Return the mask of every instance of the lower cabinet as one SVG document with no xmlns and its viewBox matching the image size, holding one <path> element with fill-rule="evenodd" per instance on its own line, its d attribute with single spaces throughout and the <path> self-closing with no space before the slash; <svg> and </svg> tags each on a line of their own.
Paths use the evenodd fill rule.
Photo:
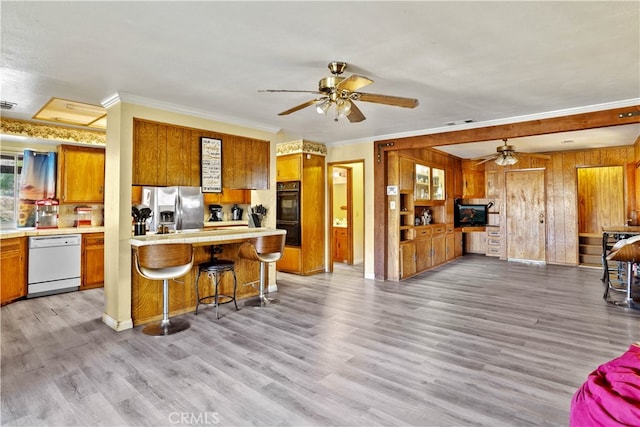
<svg viewBox="0 0 640 427">
<path fill-rule="evenodd" d="M 104 233 L 87 233 L 83 235 L 82 244 L 81 277 L 81 289 L 88 289 L 100 287 L 104 286 Z"/>
<path fill-rule="evenodd" d="M 282 257 L 276 264 L 278 272 L 279 271 L 294 273 L 300 273 L 302 270 L 302 250 L 298 247 L 285 246 Z"/>
<path fill-rule="evenodd" d="M 0 239 L 0 267 L 1 271 L 0 276 L 0 303 L 5 304 L 25 296 L 27 292 L 27 275 L 26 271 L 27 261 L 26 249 L 27 251 L 26 237 L 17 237 L 19 238 Z"/>
<path fill-rule="evenodd" d="M 433 247 L 432 242 L 432 229 L 428 226 L 416 227 L 415 249 L 416 251 L 416 271 L 422 271 L 428 269 L 433 265 L 433 257 L 432 251 Z"/>
<path fill-rule="evenodd" d="M 350 256 L 349 252 L 348 237 L 348 233 L 347 228 L 343 227 L 333 227 L 333 261 L 338 262 L 349 262 Z"/>
<path fill-rule="evenodd" d="M 412 242 L 406 242 L 400 244 L 400 277 L 401 279 L 409 277 L 415 274 L 417 270 L 416 267 L 416 245 Z"/>
<path fill-rule="evenodd" d="M 457 257 L 462 255 L 462 232 L 455 232 L 453 224 L 430 224 L 432 225 L 418 226 L 415 227 L 415 237 L 413 241 L 400 243 L 400 279 L 405 278 L 445 263 Z"/>
</svg>

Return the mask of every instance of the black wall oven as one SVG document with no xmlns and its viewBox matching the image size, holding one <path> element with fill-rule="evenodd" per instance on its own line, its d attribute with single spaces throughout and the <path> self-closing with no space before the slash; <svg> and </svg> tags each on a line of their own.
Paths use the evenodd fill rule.
<svg viewBox="0 0 640 427">
<path fill-rule="evenodd" d="M 276 229 L 283 229 L 287 231 L 285 244 L 289 246 L 301 246 L 301 228 L 300 221 L 301 217 L 300 213 L 301 209 L 300 200 L 300 181 L 291 181 L 287 182 L 277 182 Z"/>
</svg>

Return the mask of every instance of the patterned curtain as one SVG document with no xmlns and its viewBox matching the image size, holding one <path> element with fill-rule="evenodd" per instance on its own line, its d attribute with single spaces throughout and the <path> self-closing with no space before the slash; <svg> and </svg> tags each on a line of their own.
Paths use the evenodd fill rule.
<svg viewBox="0 0 640 427">
<path fill-rule="evenodd" d="M 18 221 L 18 227 L 35 227 L 35 200 L 50 199 L 55 198 L 56 174 L 56 152 L 51 152 L 43 153 L 30 150 L 24 150 L 23 157 L 23 165 L 20 177 L 19 187 L 20 209 Z"/>
</svg>

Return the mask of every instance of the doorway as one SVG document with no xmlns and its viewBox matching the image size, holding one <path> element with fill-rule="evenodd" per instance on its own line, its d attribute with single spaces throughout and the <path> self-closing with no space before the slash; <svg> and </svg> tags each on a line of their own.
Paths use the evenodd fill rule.
<svg viewBox="0 0 640 427">
<path fill-rule="evenodd" d="M 624 166 L 597 166 L 595 167 L 582 167 L 577 169 L 577 201 L 579 250 L 578 255 L 579 265 L 585 267 L 602 268 L 602 227 L 621 225 L 625 224 L 624 183 Z"/>
<path fill-rule="evenodd" d="M 537 263 L 546 263 L 546 227 L 544 169 L 524 170 L 509 171 L 505 172 L 506 194 L 506 233 L 507 259 L 511 261 L 523 261 Z"/>
<path fill-rule="evenodd" d="M 341 272 L 346 269 L 350 272 L 359 271 L 363 274 L 364 254 L 364 160 L 357 160 L 348 162 L 332 163 L 328 164 L 329 236 L 328 248 L 329 268 L 330 273 L 337 267 Z"/>
</svg>

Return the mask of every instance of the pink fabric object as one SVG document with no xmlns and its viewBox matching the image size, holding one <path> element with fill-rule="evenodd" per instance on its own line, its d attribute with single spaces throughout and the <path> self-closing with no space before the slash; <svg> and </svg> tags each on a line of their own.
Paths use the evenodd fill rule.
<svg viewBox="0 0 640 427">
<path fill-rule="evenodd" d="M 601 365 L 588 376 L 587 380 L 576 392 L 572 398 L 570 416 L 570 427 L 612 426 L 640 426 L 640 345 L 631 345 L 627 351 L 619 357 Z"/>
</svg>

